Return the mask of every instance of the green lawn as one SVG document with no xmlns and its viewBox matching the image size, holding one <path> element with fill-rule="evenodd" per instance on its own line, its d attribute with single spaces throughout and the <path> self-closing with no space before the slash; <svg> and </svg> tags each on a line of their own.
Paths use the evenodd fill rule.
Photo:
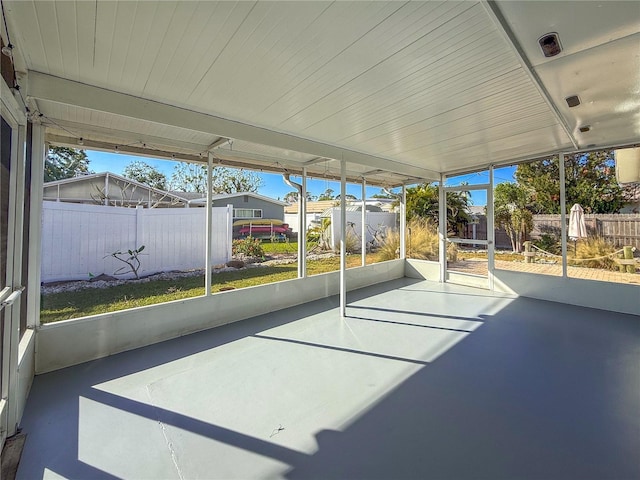
<svg viewBox="0 0 640 480">
<path fill-rule="evenodd" d="M 297 254 L 298 244 L 297 242 L 266 242 L 262 241 L 261 244 L 263 250 L 266 255 L 279 254 Z"/>
<path fill-rule="evenodd" d="M 90 288 L 73 292 L 65 292 L 42 295 L 41 323 L 49 323 L 69 319 L 99 314 L 204 295 L 204 276 L 198 276 L 166 280 L 161 280 L 142 283 L 132 283 L 99 289 Z M 297 263 L 290 264 L 260 267 L 216 274 L 212 275 L 212 291 L 217 292 L 231 288 L 235 289 L 259 285 L 297 278 Z M 339 257 L 307 262 L 307 274 L 312 275 L 339 270 Z M 360 266 L 360 255 L 352 255 L 347 258 L 347 267 Z M 367 256 L 367 263 L 377 262 L 377 257 L 373 254 Z"/>
</svg>

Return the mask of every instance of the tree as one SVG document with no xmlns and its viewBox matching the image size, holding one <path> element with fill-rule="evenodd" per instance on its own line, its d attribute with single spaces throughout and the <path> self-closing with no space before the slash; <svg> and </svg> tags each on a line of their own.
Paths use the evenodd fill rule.
<svg viewBox="0 0 640 480">
<path fill-rule="evenodd" d="M 388 199 L 392 199 L 395 198 L 392 194 L 388 193 L 383 189 L 381 189 L 380 192 L 373 195 L 372 194 L 372 198 Z"/>
<path fill-rule="evenodd" d="M 133 161 L 124 168 L 123 172 L 123 176 L 156 189 L 165 190 L 167 189 L 167 177 L 155 167 L 150 165 L 143 161 Z"/>
<path fill-rule="evenodd" d="M 174 168 L 171 176 L 170 185 L 171 190 L 186 192 L 192 192 L 206 194 L 207 190 L 207 172 L 205 166 L 187 163 L 178 163 Z"/>
<path fill-rule="evenodd" d="M 567 212 L 575 202 L 582 206 L 586 213 L 616 213 L 621 209 L 625 202 L 624 192 L 615 179 L 615 166 L 613 151 L 600 151 L 583 154 L 565 155 L 565 176 L 566 204 Z M 559 166 L 558 158 L 554 157 L 547 159 L 519 165 L 515 173 L 515 177 L 520 184 L 533 190 L 533 202 L 531 207 L 534 213 L 555 214 L 560 213 L 560 201 Z"/>
<path fill-rule="evenodd" d="M 324 201 L 333 200 L 334 198 L 333 194 L 334 190 L 330 188 L 327 188 L 323 193 L 318 196 L 318 201 Z"/>
<path fill-rule="evenodd" d="M 299 199 L 299 193 L 296 191 L 291 191 L 284 196 L 284 200 L 283 201 L 290 203 L 290 204 L 297 203 Z M 306 193 L 306 197 L 307 201 L 313 201 L 315 197 L 308 191 Z"/>
<path fill-rule="evenodd" d="M 296 203 L 298 202 L 298 198 L 299 194 L 297 191 L 291 191 L 284 196 L 284 201 L 291 204 Z"/>
<path fill-rule="evenodd" d="M 439 216 L 439 195 L 437 186 L 425 183 L 407 189 L 406 194 L 407 201 L 406 208 L 406 212 L 407 220 L 417 217 L 425 219 L 430 219 L 436 224 L 438 224 Z M 447 228 L 448 232 L 457 234 L 460 230 L 470 219 L 467 211 L 469 204 L 469 199 L 465 192 L 447 192 L 446 196 L 447 200 Z"/>
<path fill-rule="evenodd" d="M 263 184 L 262 178 L 256 173 L 243 170 L 216 166 L 212 172 L 212 191 L 217 194 L 227 193 L 256 192 Z M 188 192 L 194 192 L 206 194 L 207 190 L 207 170 L 205 166 L 185 163 L 179 163 L 173 170 L 170 183 L 172 190 Z"/>
<path fill-rule="evenodd" d="M 89 160 L 84 150 L 77 150 L 72 148 L 53 146 L 49 148 L 47 157 L 45 161 L 44 176 L 44 181 L 47 182 L 75 177 L 79 175 L 93 173 L 88 169 Z"/>
<path fill-rule="evenodd" d="M 213 170 L 213 191 L 218 194 L 225 193 L 256 192 L 264 183 L 261 177 L 255 172 L 245 170 L 222 167 L 215 167 Z M 205 175 L 206 177 L 206 168 Z"/>
<path fill-rule="evenodd" d="M 497 185 L 494 190 L 494 210 L 495 222 L 499 227 L 504 228 L 511 241 L 513 252 L 520 252 L 527 234 L 533 229 L 533 215 L 530 208 L 532 198 L 530 190 L 520 184 L 514 183 L 502 183 Z"/>
</svg>

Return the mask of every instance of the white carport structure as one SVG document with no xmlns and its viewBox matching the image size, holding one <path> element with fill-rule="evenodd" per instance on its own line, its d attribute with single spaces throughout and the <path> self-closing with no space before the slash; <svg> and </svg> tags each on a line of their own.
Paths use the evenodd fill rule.
<svg viewBox="0 0 640 480">
<path fill-rule="evenodd" d="M 39 325 L 39 227 L 41 175 L 46 143 L 87 148 L 341 180 L 376 185 L 394 187 L 425 181 L 443 182 L 452 175 L 564 153 L 636 146 L 640 141 L 640 2 L 593 2 L 448 1 L 405 2 L 293 2 L 3 1 L 2 45 L 12 45 L 13 66 L 7 71 L 3 57 L 2 114 L 13 134 L 9 225 L 16 233 L 6 253 L 12 265 L 22 258 L 21 209 L 24 200 L 22 159 L 29 156 L 32 170 L 28 251 L 26 330 L 19 334 L 19 303 L 4 309 L 2 437 L 16 433 L 34 373 L 43 373 L 217 326 L 340 294 L 340 306 L 331 315 L 345 314 L 346 291 L 393 280 L 398 288 L 413 284 L 402 277 L 420 277 L 442 294 L 477 295 L 464 290 L 447 290 L 443 249 L 440 265 L 401 259 L 345 271 L 343 250 L 341 272 L 253 288 L 250 293 L 240 290 L 51 325 Z M 442 317 L 492 315 L 503 298 L 497 292 L 525 297 L 522 308 L 530 308 L 531 297 L 600 309 L 636 336 L 640 297 L 637 287 L 494 271 L 489 263 L 490 286 L 495 292 L 481 292 L 483 311 L 456 315 L 454 304 Z M 269 438 L 253 450 L 306 470 L 300 457 L 274 446 Z M 557 33 L 562 52 L 545 58 L 539 41 L 549 33 Z M 6 296 L 23 284 L 18 266 L 7 269 Z M 113 469 L 97 460 L 93 466 L 106 476 L 135 476 L 133 471 Z M 189 423 L 185 412 L 180 426 L 204 436 L 212 432 L 199 423 Z M 418 304 L 423 319 L 444 300 L 430 295 L 431 304 Z M 602 464 L 627 474 L 630 461 L 621 459 Z M 517 471 L 495 462 L 487 472 L 498 475 Z M 95 476 L 97 470 L 61 470 L 61 475 Z M 251 436 L 231 437 L 230 444 L 252 447 Z M 108 406 L 151 414 L 125 401 Z M 96 395 L 79 405 L 90 412 L 101 399 Z M 258 470 L 251 476 L 275 475 L 276 470 Z M 638 407 L 637 394 L 631 392 L 628 406 Z M 319 463 L 307 471 L 323 477 Z M 462 323 L 453 330 L 469 332 L 472 328 Z M 348 323 L 331 324 L 343 334 Z M 432 353 L 428 363 L 443 351 L 434 347 Z M 173 451 L 169 462 L 181 463 Z M 638 351 L 624 365 L 633 365 Z M 569 107 L 574 95 L 580 105 Z"/>
</svg>

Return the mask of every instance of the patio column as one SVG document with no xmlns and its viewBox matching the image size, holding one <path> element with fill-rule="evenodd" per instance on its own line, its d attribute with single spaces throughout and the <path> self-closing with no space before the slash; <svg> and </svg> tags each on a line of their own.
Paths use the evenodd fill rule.
<svg viewBox="0 0 640 480">
<path fill-rule="evenodd" d="M 362 200 L 361 223 L 361 265 L 366 267 L 366 203 L 366 181 L 365 177 L 362 177 Z"/>
<path fill-rule="evenodd" d="M 340 313 L 342 318 L 346 318 L 346 162 L 341 159 L 341 184 L 340 223 Z"/>
<path fill-rule="evenodd" d="M 487 190 L 487 237 L 488 243 L 487 247 L 488 259 L 488 278 L 489 288 L 492 292 L 494 289 L 495 252 L 495 230 L 494 223 L 495 225 L 494 212 L 494 166 L 490 164 L 489 171 L 489 186 Z"/>
<path fill-rule="evenodd" d="M 566 202 L 565 179 L 565 169 L 564 154 L 560 152 L 558 156 L 559 162 L 559 175 L 560 191 L 561 231 L 562 265 L 562 274 L 563 278 L 567 278 L 567 236 L 566 213 Z"/>
<path fill-rule="evenodd" d="M 406 187 L 403 183 L 402 188 L 400 202 L 400 220 L 399 224 L 400 232 L 400 243 L 399 250 L 400 248 L 399 257 L 401 259 L 406 259 Z"/>
<path fill-rule="evenodd" d="M 213 154 L 208 151 L 207 174 L 207 194 L 205 207 L 206 209 L 206 229 L 205 240 L 206 244 L 205 263 L 205 296 L 211 296 L 211 288 L 212 274 L 211 270 L 212 256 L 211 235 L 212 223 L 212 181 L 213 159 Z"/>
<path fill-rule="evenodd" d="M 298 278 L 302 278 L 306 276 L 306 247 L 305 243 L 306 239 L 306 168 L 303 168 L 302 178 L 303 176 L 303 183 L 301 184 L 294 182 L 290 179 L 290 174 L 285 170 L 283 177 L 283 181 L 289 186 L 296 189 L 298 194 L 298 226 L 297 239 L 298 249 L 297 256 L 298 254 L 297 268 Z"/>
<path fill-rule="evenodd" d="M 40 124 L 32 124 L 32 147 L 30 197 L 29 240 L 28 247 L 28 270 L 27 293 L 27 326 L 37 328 L 40 324 L 40 316 L 41 300 L 40 291 L 41 275 L 42 221 L 44 170 L 44 164 L 48 151 L 48 146 L 45 142 L 45 127 Z"/>
<path fill-rule="evenodd" d="M 299 202 L 299 210 L 301 210 L 298 240 L 298 253 L 299 273 L 299 277 L 306 278 L 307 274 L 306 253 L 307 245 L 306 228 L 307 206 L 307 189 L 306 185 L 307 179 L 307 168 L 303 166 L 302 175 L 302 185 Z"/>
<path fill-rule="evenodd" d="M 447 227 L 446 200 L 446 195 L 444 187 L 444 184 L 446 180 L 446 175 L 441 174 L 439 185 L 439 223 L 438 227 L 439 243 L 440 283 L 446 282 L 446 264 L 447 260 L 446 251 L 447 247 L 446 240 Z"/>
</svg>

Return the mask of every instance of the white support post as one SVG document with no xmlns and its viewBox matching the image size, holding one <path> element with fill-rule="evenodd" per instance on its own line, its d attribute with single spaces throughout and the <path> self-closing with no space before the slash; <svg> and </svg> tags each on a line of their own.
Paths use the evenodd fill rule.
<svg viewBox="0 0 640 480">
<path fill-rule="evenodd" d="M 205 240 L 206 244 L 205 261 L 205 295 L 207 296 L 211 295 L 212 267 L 212 236 L 211 232 L 212 226 L 212 181 L 213 159 L 213 154 L 208 151 L 207 176 L 207 186 L 206 209 L 206 229 Z"/>
<path fill-rule="evenodd" d="M 11 143 L 11 160 L 9 194 L 9 204 L 7 248 L 7 274 L 8 286 L 15 292 L 22 289 L 22 260 L 24 208 L 23 209 L 24 193 L 26 125 L 19 125 L 13 132 Z M 8 347 L 8 357 L 4 355 L 3 362 L 8 360 L 8 376 L 7 403 L 8 407 L 7 436 L 16 434 L 18 422 L 18 389 L 19 385 L 18 364 L 20 333 L 20 296 L 11 306 L 4 307 L 5 335 L 3 349 Z"/>
<path fill-rule="evenodd" d="M 487 219 L 488 261 L 488 275 L 489 289 L 493 292 L 495 283 L 494 279 L 495 261 L 495 238 L 494 215 L 494 166 L 490 164 L 489 171 L 489 186 L 487 190 Z"/>
<path fill-rule="evenodd" d="M 105 175 L 104 197 L 104 205 L 107 206 L 109 205 L 109 173 L 108 171 Z M 58 196 L 58 201 L 60 201 L 59 197 L 59 193 Z"/>
<path fill-rule="evenodd" d="M 399 259 L 406 259 L 406 187 L 403 183 L 402 188 L 400 206 L 400 220 L 399 224 L 400 232 L 400 246 Z"/>
<path fill-rule="evenodd" d="M 363 176 L 362 181 L 362 200 L 361 223 L 361 265 L 366 267 L 366 244 L 367 246 L 366 237 L 366 187 L 366 180 Z"/>
<path fill-rule="evenodd" d="M 306 185 L 307 177 L 307 168 L 303 166 L 302 175 L 302 182 L 301 197 L 299 200 L 299 209 L 301 212 L 300 216 L 298 248 L 299 277 L 306 278 L 307 274 L 306 252 L 307 248 L 306 242 L 307 236 L 306 222 L 307 214 L 307 189 Z"/>
<path fill-rule="evenodd" d="M 45 127 L 35 123 L 32 127 L 32 150 L 30 196 L 29 240 L 28 251 L 28 273 L 27 296 L 27 327 L 37 328 L 40 324 L 40 294 L 41 272 L 42 226 L 44 169 L 45 158 L 48 152 L 48 147 L 45 143 Z"/>
<path fill-rule="evenodd" d="M 340 313 L 342 318 L 346 318 L 346 162 L 341 159 L 341 194 L 340 213 L 341 217 L 340 226 Z"/>
<path fill-rule="evenodd" d="M 446 179 L 446 175 L 441 175 L 439 186 L 439 223 L 438 227 L 439 237 L 439 245 L 440 281 L 442 283 L 446 282 L 447 244 L 446 240 L 447 226 L 446 203 L 446 193 L 444 188 L 444 184 Z"/>
<path fill-rule="evenodd" d="M 565 177 L 565 169 L 564 154 L 560 152 L 558 156 L 559 165 L 560 200 L 561 222 L 561 237 L 562 259 L 562 275 L 565 279 L 567 276 L 567 235 L 566 212 L 566 200 Z"/>
</svg>

